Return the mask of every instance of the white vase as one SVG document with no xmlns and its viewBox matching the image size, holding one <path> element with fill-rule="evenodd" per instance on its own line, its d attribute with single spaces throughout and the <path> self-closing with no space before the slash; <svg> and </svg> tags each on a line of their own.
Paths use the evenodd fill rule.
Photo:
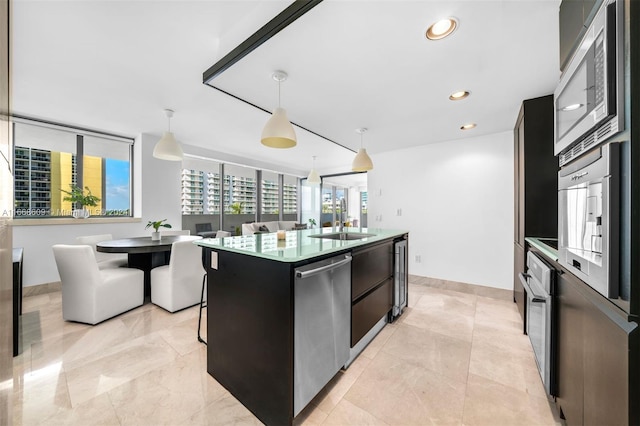
<svg viewBox="0 0 640 426">
<path fill-rule="evenodd" d="M 161 233 L 159 232 L 153 232 L 152 231 L 151 236 L 152 241 L 160 241 L 161 239 Z"/>
<path fill-rule="evenodd" d="M 90 214 L 89 210 L 83 209 L 76 209 L 72 211 L 72 216 L 77 219 L 84 219 L 89 217 L 91 215 Z"/>
</svg>

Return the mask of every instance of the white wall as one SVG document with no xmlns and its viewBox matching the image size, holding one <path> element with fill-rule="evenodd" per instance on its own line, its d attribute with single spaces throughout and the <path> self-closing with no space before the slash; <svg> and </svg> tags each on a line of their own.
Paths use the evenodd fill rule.
<svg viewBox="0 0 640 426">
<path fill-rule="evenodd" d="M 134 147 L 134 214 L 141 221 L 132 223 L 87 223 L 80 219 L 69 225 L 63 224 L 32 226 L 34 225 L 13 226 L 13 247 L 24 247 L 23 265 L 24 269 L 23 285 L 28 286 L 59 281 L 59 277 L 53 256 L 51 246 L 55 244 L 74 244 L 76 236 L 110 233 L 116 238 L 121 238 L 150 235 L 150 230 L 145 230 L 146 223 L 150 220 L 165 219 L 177 229 L 181 228 L 181 202 L 180 198 L 181 188 L 180 178 L 181 170 L 181 162 L 172 162 L 155 159 L 151 155 L 158 138 L 144 134 L 136 139 Z"/>
<path fill-rule="evenodd" d="M 380 154 L 373 156 L 374 168 L 369 174 L 369 206 L 368 223 L 371 228 L 407 229 L 410 233 L 409 254 L 409 270 L 411 274 L 511 290 L 513 283 L 513 136 L 510 131 L 492 135 L 428 145 Z M 416 263 L 416 256 L 421 256 L 421 263 Z"/>
</svg>

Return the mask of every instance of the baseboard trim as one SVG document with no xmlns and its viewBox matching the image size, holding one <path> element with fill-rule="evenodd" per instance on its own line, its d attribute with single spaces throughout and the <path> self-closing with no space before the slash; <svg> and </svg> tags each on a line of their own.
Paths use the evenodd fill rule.
<svg viewBox="0 0 640 426">
<path fill-rule="evenodd" d="M 417 285 L 423 285 L 428 287 L 439 288 L 471 294 L 474 294 L 482 297 L 486 297 L 504 300 L 513 300 L 513 291 L 472 284 L 415 275 L 409 274 L 409 283 Z M 27 297 L 42 294 L 53 293 L 51 292 L 61 291 L 61 282 L 52 282 L 31 286 L 23 287 L 23 297 Z"/>
<path fill-rule="evenodd" d="M 61 282 L 50 282 L 52 283 L 47 283 L 30 286 L 23 287 L 23 297 L 27 297 L 55 292 L 57 291 L 61 291 Z"/>
<path fill-rule="evenodd" d="M 478 285 L 440 279 L 409 274 L 409 281 L 411 284 L 422 285 L 430 287 L 450 290 L 470 294 L 474 294 L 478 296 L 504 300 L 513 300 L 513 291 L 511 290 L 501 289 Z"/>
</svg>

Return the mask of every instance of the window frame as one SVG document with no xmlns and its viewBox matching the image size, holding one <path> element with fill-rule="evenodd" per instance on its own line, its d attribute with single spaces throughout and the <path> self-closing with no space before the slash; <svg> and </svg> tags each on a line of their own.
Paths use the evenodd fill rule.
<svg viewBox="0 0 640 426">
<path fill-rule="evenodd" d="M 14 178 L 12 189 L 13 208 L 10 214 L 13 225 L 69 224 L 79 224 L 78 220 L 71 215 L 63 215 L 57 216 L 51 215 L 51 195 L 49 198 L 49 215 L 16 215 L 17 211 L 16 204 L 16 175 L 18 171 L 15 166 L 17 157 L 16 152 L 17 147 L 45 151 L 51 153 L 56 151 L 53 145 L 49 150 L 27 146 L 23 146 L 16 139 L 16 125 L 25 125 L 38 127 L 60 132 L 65 132 L 75 135 L 76 141 L 76 149 L 71 155 L 76 160 L 72 164 L 77 178 L 74 185 L 84 187 L 83 181 L 84 145 L 84 137 L 105 139 L 111 142 L 127 144 L 128 166 L 128 199 L 129 205 L 128 214 L 92 214 L 88 219 L 84 219 L 81 223 L 128 222 L 137 222 L 141 220 L 135 217 L 134 205 L 134 152 L 135 138 L 100 131 L 17 115 L 12 115 L 10 119 L 11 163 L 11 172 Z M 101 159 L 103 170 L 102 185 L 101 189 L 102 195 L 102 203 L 106 206 L 107 187 L 106 178 L 106 157 L 91 156 Z M 103 207 L 101 213 L 107 213 L 107 209 Z M 52 189 L 50 185 L 48 190 L 51 194 Z M 26 210 L 31 210 L 31 205 Z M 72 177 L 74 173 L 72 168 Z"/>
</svg>

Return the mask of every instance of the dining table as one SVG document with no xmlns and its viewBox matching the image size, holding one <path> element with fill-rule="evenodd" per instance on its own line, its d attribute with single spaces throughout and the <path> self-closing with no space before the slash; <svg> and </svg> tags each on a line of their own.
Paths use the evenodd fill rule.
<svg viewBox="0 0 640 426">
<path fill-rule="evenodd" d="M 160 240 L 154 240 L 150 237 L 136 237 L 103 241 L 96 244 L 96 249 L 98 252 L 111 253 L 126 253 L 128 258 L 128 267 L 140 269 L 144 272 L 144 292 L 145 302 L 150 300 L 151 290 L 151 270 L 156 267 L 169 264 L 171 249 L 174 242 L 193 240 L 194 236 L 176 235 L 162 236 Z"/>
</svg>

